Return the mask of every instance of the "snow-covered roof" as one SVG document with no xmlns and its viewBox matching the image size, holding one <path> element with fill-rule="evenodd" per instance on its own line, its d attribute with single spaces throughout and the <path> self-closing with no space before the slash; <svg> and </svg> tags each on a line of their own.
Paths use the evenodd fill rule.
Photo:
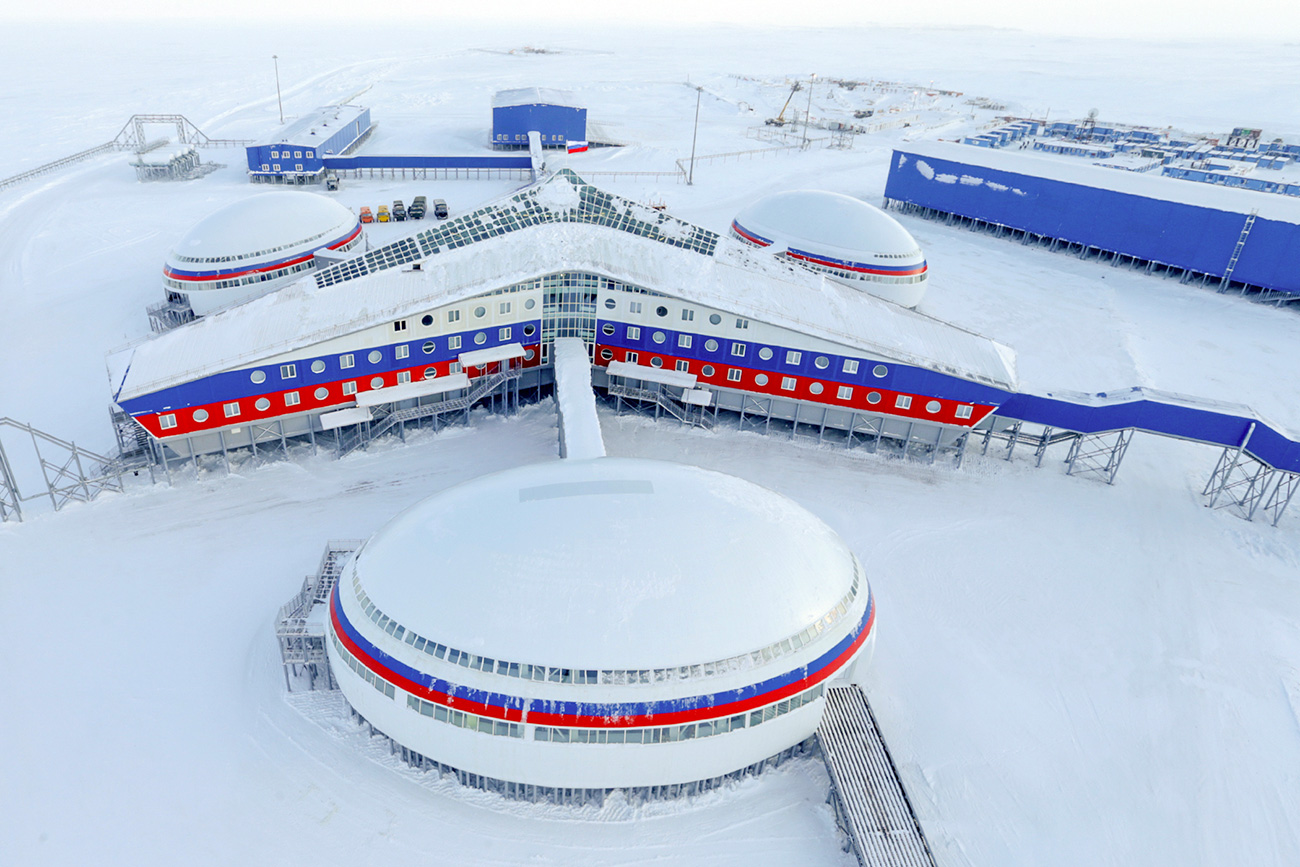
<svg viewBox="0 0 1300 867">
<path fill-rule="evenodd" d="M 168 256 L 168 264 L 188 271 L 196 261 L 212 263 L 283 259 L 296 253 L 309 251 L 353 228 L 358 224 L 357 216 L 336 201 L 315 193 L 285 190 L 250 195 L 218 210 L 198 222 L 179 241 Z"/>
<path fill-rule="evenodd" d="M 492 101 L 493 108 L 529 105 L 555 105 L 576 108 L 583 108 L 572 92 L 562 90 L 539 87 L 528 87 L 500 91 L 495 94 Z"/>
<path fill-rule="evenodd" d="M 987 338 L 875 298 L 750 247 L 592 187 L 564 171 L 543 183 L 472 213 L 395 242 L 396 253 L 378 249 L 269 294 L 165 333 L 109 357 L 110 376 L 120 399 L 142 395 L 203 376 L 256 363 L 263 359 L 550 273 L 587 271 L 823 339 L 875 356 L 1008 388 L 1015 387 L 1012 351 Z M 381 266 L 404 261 L 422 261 L 420 270 Z"/>
<path fill-rule="evenodd" d="M 859 199 L 838 193 L 812 190 L 795 190 L 769 195 L 746 207 L 736 216 L 736 222 L 745 229 L 758 234 L 776 245 L 775 253 L 789 247 L 857 262 L 883 256 L 921 259 L 919 246 L 909 232 L 890 215 Z"/>
<path fill-rule="evenodd" d="M 326 141 L 343 127 L 358 120 L 368 109 L 362 106 L 342 104 L 320 107 L 290 124 L 268 142 L 285 143 L 310 147 Z"/>
<path fill-rule="evenodd" d="M 450 489 L 412 507 L 383 528 L 363 548 L 355 562 L 360 583 L 376 606 L 409 630 L 454 647 L 490 657 L 593 669 L 691 665 L 751 652 L 805 629 L 852 590 L 854 557 L 835 532 L 800 505 L 769 490 L 731 476 L 674 463 L 622 458 L 546 462 L 493 474 Z"/>
<path fill-rule="evenodd" d="M 992 169 L 1044 178 L 1162 200 L 1244 214 L 1256 211 L 1261 218 L 1300 224 L 1300 198 L 1163 177 L 1145 173 L 1121 171 L 1084 163 L 1035 156 L 1026 151 L 1006 151 L 941 142 L 916 142 L 898 146 L 896 151 L 922 158 L 927 156 Z M 962 178 L 964 183 L 973 183 L 975 179 Z"/>
</svg>

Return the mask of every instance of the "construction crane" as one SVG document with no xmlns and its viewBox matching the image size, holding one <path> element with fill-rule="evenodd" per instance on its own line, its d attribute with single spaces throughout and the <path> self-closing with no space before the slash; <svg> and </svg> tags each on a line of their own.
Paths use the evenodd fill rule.
<svg viewBox="0 0 1300 867">
<path fill-rule="evenodd" d="M 800 82 L 796 81 L 781 111 L 777 117 L 773 118 L 769 118 L 764 122 L 768 125 L 780 127 L 785 125 L 787 122 L 784 117 L 784 115 L 790 104 L 795 93 L 801 90 L 802 86 Z"/>
</svg>

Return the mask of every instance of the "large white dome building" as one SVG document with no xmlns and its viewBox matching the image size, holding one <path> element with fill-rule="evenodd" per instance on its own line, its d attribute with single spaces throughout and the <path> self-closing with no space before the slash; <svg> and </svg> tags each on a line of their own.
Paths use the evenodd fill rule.
<svg viewBox="0 0 1300 867">
<path fill-rule="evenodd" d="M 361 243 L 361 226 L 357 217 L 343 205 L 318 194 L 293 191 L 276 191 L 249 196 L 222 208 L 200 221 L 184 236 L 167 257 L 164 269 L 164 287 L 170 295 L 184 296 L 197 317 L 266 292 L 272 285 L 313 267 L 315 253 L 345 253 Z"/>
<path fill-rule="evenodd" d="M 874 603 L 860 564 L 836 534 L 819 519 L 781 495 L 733 477 L 675 463 L 600 457 L 534 465 L 481 478 L 440 493 L 408 510 L 372 537 L 346 566 L 330 599 L 327 643 L 331 668 L 354 711 L 403 747 L 407 757 L 457 770 L 472 782 L 564 789 L 655 788 L 716 778 L 744 770 L 806 742 L 819 724 L 828 682 L 849 680 L 874 640 Z"/>
<path fill-rule="evenodd" d="M 748 244 L 795 260 L 849 285 L 905 307 L 915 307 L 923 298 L 927 283 L 927 264 L 921 249 L 909 232 L 890 215 L 856 198 L 832 192 L 803 190 L 777 193 L 757 201 L 740 212 L 731 225 L 733 236 Z"/>
</svg>

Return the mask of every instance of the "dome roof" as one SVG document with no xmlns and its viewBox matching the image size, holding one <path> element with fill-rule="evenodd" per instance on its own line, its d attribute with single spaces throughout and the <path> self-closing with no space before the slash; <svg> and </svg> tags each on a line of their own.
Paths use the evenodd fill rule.
<svg viewBox="0 0 1300 867">
<path fill-rule="evenodd" d="M 168 258 L 168 264 L 193 269 L 195 260 L 213 262 L 276 260 L 300 252 L 306 252 L 334 242 L 358 225 L 358 218 L 347 208 L 326 196 L 298 191 L 275 191 L 252 195 L 221 208 L 200 221 L 176 244 Z"/>
<path fill-rule="evenodd" d="M 407 629 L 447 645 L 494 658 L 578 668 L 647 668 L 695 664 L 750 652 L 807 628 L 852 589 L 855 559 L 837 534 L 811 513 L 785 497 L 735 477 L 678 464 L 637 459 L 601 458 L 587 461 L 566 460 L 509 470 L 456 486 L 412 507 L 383 528 L 363 547 L 355 561 L 356 577 L 376 606 Z"/>
<path fill-rule="evenodd" d="M 919 246 L 906 229 L 885 212 L 856 198 L 833 192 L 809 190 L 775 193 L 748 206 L 737 215 L 736 223 L 746 231 L 772 243 L 774 254 L 791 247 L 819 254 L 857 261 L 882 257 L 914 256 L 918 261 L 922 258 Z"/>
</svg>

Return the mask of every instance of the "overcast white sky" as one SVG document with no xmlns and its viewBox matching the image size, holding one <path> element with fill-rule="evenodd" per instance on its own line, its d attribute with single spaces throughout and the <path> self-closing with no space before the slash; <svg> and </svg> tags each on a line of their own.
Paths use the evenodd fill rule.
<svg viewBox="0 0 1300 867">
<path fill-rule="evenodd" d="M 270 9 L 278 22 L 297 15 L 332 17 L 336 20 L 375 23 L 390 14 L 397 20 L 434 20 L 457 16 L 486 21 L 519 21 L 540 18 L 555 22 L 568 18 L 586 22 L 745 23 L 761 25 L 863 25 L 990 26 L 1053 33 L 1106 36 L 1300 39 L 1300 0 L 1250 0 L 1240 3 L 1204 0 L 1092 0 L 1069 2 L 1062 0 L 800 0 L 600 0 L 492 0 L 464 3 L 429 0 L 223 0 L 208 4 L 171 0 L 47 0 L 5 4 L 0 20 L 48 20 L 79 21 L 146 18 L 185 19 L 203 17 L 266 19 Z"/>
</svg>

